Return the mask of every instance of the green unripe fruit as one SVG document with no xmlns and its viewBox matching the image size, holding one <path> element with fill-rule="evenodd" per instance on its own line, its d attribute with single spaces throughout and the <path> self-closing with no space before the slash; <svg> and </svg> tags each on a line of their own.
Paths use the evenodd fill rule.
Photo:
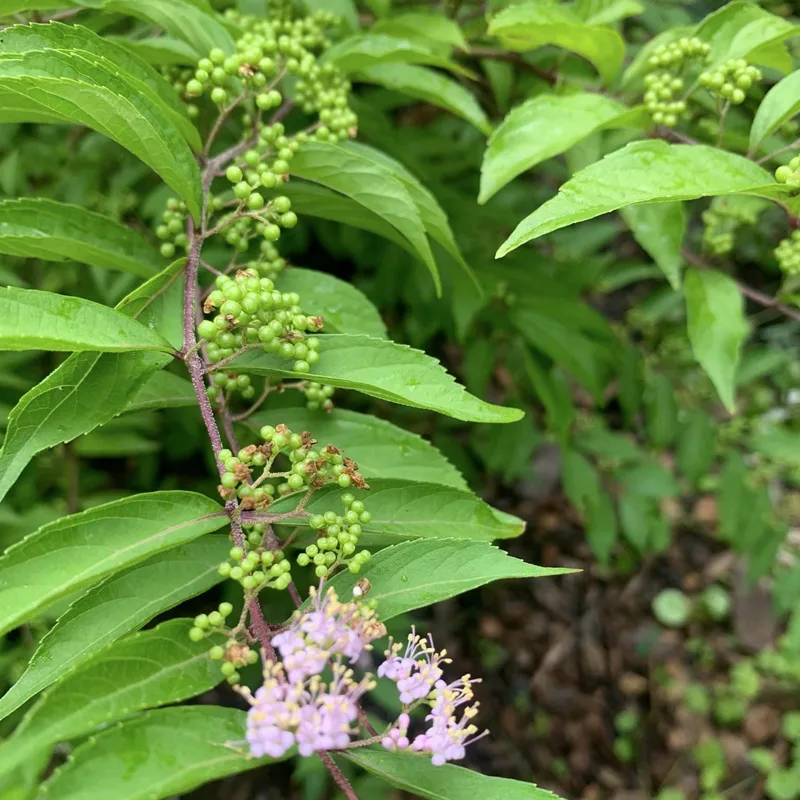
<svg viewBox="0 0 800 800">
<path fill-rule="evenodd" d="M 305 567 L 310 563 L 310 559 L 308 555 L 304 553 L 298 554 L 297 561 L 298 565 Z"/>
<path fill-rule="evenodd" d="M 218 607 L 219 613 L 224 617 L 228 617 L 233 611 L 233 605 L 228 602 L 222 602 Z"/>
<path fill-rule="evenodd" d="M 210 52 L 208 58 L 212 63 L 217 65 L 222 64 L 225 60 L 226 56 L 223 50 L 219 48 L 213 48 Z"/>
<path fill-rule="evenodd" d="M 250 195 L 252 191 L 252 188 L 248 182 L 244 181 L 239 181 L 234 187 L 234 194 L 238 199 L 243 200 L 247 199 Z"/>
<path fill-rule="evenodd" d="M 283 175 L 289 172 L 289 163 L 282 159 L 278 159 L 273 162 L 272 166 L 272 170 L 278 175 Z"/>
<path fill-rule="evenodd" d="M 253 192 L 247 199 L 247 205 L 249 209 L 254 211 L 262 209 L 264 207 L 265 203 L 263 196 L 257 192 Z"/>
<path fill-rule="evenodd" d="M 238 546 L 234 546 L 229 552 L 229 557 L 233 560 L 237 561 L 242 559 L 244 555 L 244 549 Z"/>
<path fill-rule="evenodd" d="M 218 86 L 213 89 L 211 93 L 211 101 L 217 105 L 222 105 L 227 102 L 228 96 L 226 90 Z"/>
<path fill-rule="evenodd" d="M 187 96 L 192 97 L 197 97 L 203 94 L 203 84 L 199 81 L 201 80 L 193 79 L 187 83 L 186 88 L 186 92 Z"/>
<path fill-rule="evenodd" d="M 223 675 L 228 676 L 232 676 L 236 671 L 235 666 L 230 662 L 226 662 L 221 665 L 221 671 Z"/>
<path fill-rule="evenodd" d="M 310 369 L 310 365 L 307 361 L 303 360 L 299 360 L 294 363 L 293 367 L 293 371 L 300 373 L 307 373 Z M 349 482 L 347 485 L 349 486 Z"/>
<path fill-rule="evenodd" d="M 266 441 L 271 441 L 276 432 L 275 428 L 271 426 L 263 426 L 260 430 L 260 434 L 262 438 Z"/>
<path fill-rule="evenodd" d="M 211 627 L 218 627 L 222 625 L 224 621 L 223 616 L 217 611 L 213 611 L 208 616 L 208 622 Z"/>
<path fill-rule="evenodd" d="M 304 487 L 305 486 L 305 482 L 301 476 L 297 474 L 293 474 L 288 477 L 287 482 L 290 488 L 296 491 Z"/>
<path fill-rule="evenodd" d="M 212 340 L 216 338 L 218 333 L 218 330 L 211 320 L 204 320 L 198 325 L 197 332 L 201 339 L 208 340 Z"/>
<path fill-rule="evenodd" d="M 351 573 L 356 574 L 361 571 L 361 564 L 356 561 L 351 561 L 348 565 L 348 569 Z"/>
<path fill-rule="evenodd" d="M 204 614 L 202 614 L 195 617 L 194 622 L 194 626 L 201 629 L 205 629 L 209 627 L 210 623 L 208 616 Z"/>
<path fill-rule="evenodd" d="M 238 182 L 242 181 L 243 175 L 242 170 L 238 166 L 232 165 L 227 168 L 226 173 L 226 177 L 229 182 L 233 184 L 240 183 Z"/>
<path fill-rule="evenodd" d="M 338 478 L 338 485 L 342 488 L 349 488 L 352 484 L 352 479 L 349 475 L 345 474 L 341 474 Z"/>
<path fill-rule="evenodd" d="M 212 660 L 218 661 L 223 659 L 225 651 L 223 647 L 218 645 L 211 648 L 209 655 Z"/>
<path fill-rule="evenodd" d="M 282 227 L 287 228 L 292 228 L 296 226 L 298 221 L 297 215 L 294 212 L 290 211 L 281 215 L 280 219 L 280 223 Z"/>
<path fill-rule="evenodd" d="M 226 562 L 222 562 L 218 568 L 218 573 L 223 577 L 229 577 L 231 573 L 232 568 L 230 563 Z"/>
<path fill-rule="evenodd" d="M 203 630 L 197 627 L 192 627 L 189 632 L 189 637 L 191 641 L 196 642 L 200 642 L 205 638 L 205 634 Z"/>
<path fill-rule="evenodd" d="M 315 569 L 315 573 L 318 577 L 323 578 L 328 575 L 328 568 L 323 565 L 318 565 Z"/>
<path fill-rule="evenodd" d="M 266 225 L 263 234 L 264 239 L 269 242 L 276 242 L 280 238 L 281 232 L 280 227 L 272 223 Z M 163 251 L 163 245 L 162 248 Z"/>
<path fill-rule="evenodd" d="M 161 255 L 167 258 L 172 258 L 175 253 L 175 247 L 172 243 L 166 242 L 161 245 L 160 250 Z"/>
<path fill-rule="evenodd" d="M 326 522 L 325 518 L 321 515 L 317 514 L 317 515 L 312 516 L 309 522 L 310 526 L 314 529 L 320 529 L 325 526 Z"/>
<path fill-rule="evenodd" d="M 271 204 L 275 211 L 281 214 L 285 213 L 291 210 L 291 202 L 289 198 L 285 196 L 278 196 L 272 200 Z"/>
<path fill-rule="evenodd" d="M 256 580 L 252 575 L 248 575 L 242 579 L 241 583 L 244 589 L 249 590 L 255 588 L 256 584 Z"/>
</svg>

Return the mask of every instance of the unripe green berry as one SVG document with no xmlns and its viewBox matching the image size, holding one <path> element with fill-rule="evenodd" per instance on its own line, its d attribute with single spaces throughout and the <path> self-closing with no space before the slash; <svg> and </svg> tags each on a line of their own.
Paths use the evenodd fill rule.
<svg viewBox="0 0 800 800">
<path fill-rule="evenodd" d="M 225 651 L 223 647 L 216 645 L 209 650 L 209 655 L 212 660 L 218 661 L 223 659 Z"/>
<path fill-rule="evenodd" d="M 226 177 L 229 182 L 233 184 L 239 183 L 243 179 L 243 175 L 242 171 L 237 165 L 232 165 L 227 168 L 226 173 Z"/>
<path fill-rule="evenodd" d="M 191 641 L 196 642 L 200 642 L 205 638 L 205 634 L 203 630 L 197 627 L 192 627 L 189 632 L 189 637 Z"/>
<path fill-rule="evenodd" d="M 231 603 L 227 602 L 221 602 L 218 608 L 220 614 L 224 617 L 228 617 L 233 611 L 233 607 Z"/>
<path fill-rule="evenodd" d="M 212 90 L 211 95 L 211 99 L 214 104 L 218 105 L 222 105 L 227 102 L 228 96 L 226 90 L 221 87 L 217 86 Z"/>
</svg>

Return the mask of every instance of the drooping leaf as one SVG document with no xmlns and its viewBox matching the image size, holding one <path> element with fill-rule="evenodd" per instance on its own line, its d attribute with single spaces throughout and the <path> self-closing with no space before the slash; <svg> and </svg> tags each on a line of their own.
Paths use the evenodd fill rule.
<svg viewBox="0 0 800 800">
<path fill-rule="evenodd" d="M 7 716 L 36 694 L 53 683 L 116 640 L 141 627 L 155 616 L 204 591 L 222 580 L 217 568 L 220 562 L 226 558 L 230 543 L 227 537 L 206 536 L 152 557 L 135 568 L 110 578 L 77 600 L 45 635 L 23 674 L 0 699 L 0 719 Z"/>
<path fill-rule="evenodd" d="M 587 498 L 585 512 L 587 541 L 596 558 L 603 564 L 608 564 L 610 557 L 619 535 L 619 527 L 613 501 L 607 491 L 600 489 L 597 493 Z"/>
<path fill-rule="evenodd" d="M 560 800 L 557 796 L 531 783 L 484 775 L 452 764 L 434 767 L 429 756 L 404 752 L 390 752 L 382 749 L 363 748 L 344 752 L 344 757 L 383 779 L 393 786 L 408 792 L 415 796 L 432 800 L 461 800 L 465 798 L 478 797 L 494 800 Z"/>
<path fill-rule="evenodd" d="M 687 272 L 685 283 L 688 334 L 695 357 L 714 385 L 727 409 L 733 413 L 735 406 L 735 375 L 739 360 L 741 346 L 748 333 L 748 325 L 745 319 L 742 296 L 735 282 L 728 276 L 715 270 L 693 269 Z"/>
<path fill-rule="evenodd" d="M 180 491 L 166 491 L 139 495 L 102 505 L 49 523 L 7 550 L 0 560 L 0 633 L 4 633 L 36 615 L 62 597 L 98 582 L 106 576 L 163 551 L 219 529 L 227 522 L 218 504 L 198 494 Z"/>
<path fill-rule="evenodd" d="M 26 30 L 33 26 L 16 26 L 5 31 L 0 46 L 0 104 L 5 122 L 76 122 L 99 131 L 130 151 L 157 173 L 185 202 L 193 215 L 199 215 L 200 175 L 196 161 L 185 138 L 185 126 L 176 123 L 175 112 L 140 78 L 129 74 L 103 55 L 94 41 L 96 35 L 83 28 L 74 28 L 87 44 L 79 49 L 77 41 L 68 49 L 62 50 L 60 26 L 36 26 L 32 35 Z M 52 38 L 54 47 L 46 49 L 44 44 Z M 126 58 L 135 58 L 123 49 Z"/>
<path fill-rule="evenodd" d="M 376 22 L 371 29 L 374 33 L 386 34 L 402 38 L 428 40 L 433 43 L 441 44 L 465 50 L 469 47 L 457 22 L 439 13 L 431 13 L 420 10 L 403 12 Z"/>
<path fill-rule="evenodd" d="M 545 408 L 548 427 L 558 435 L 562 441 L 566 440 L 570 428 L 575 416 L 575 410 L 570 391 L 565 381 L 560 380 L 560 376 L 555 373 L 555 369 L 546 370 L 535 356 L 530 353 L 527 348 L 523 347 L 518 350 L 520 354 L 521 365 L 535 392 Z"/>
<path fill-rule="evenodd" d="M 749 142 L 749 152 L 756 153 L 767 138 L 789 120 L 800 112 L 800 70 L 792 73 L 777 83 L 769 90 L 759 106 L 751 127 Z"/>
<path fill-rule="evenodd" d="M 0 306 L 3 310 L 0 320 L 0 350 L 100 351 L 105 352 L 151 351 L 171 352 L 172 348 L 169 342 L 137 321 L 111 308 L 82 298 L 60 295 L 51 292 L 0 286 Z"/>
<path fill-rule="evenodd" d="M 140 236 L 132 230 L 102 215 L 91 212 L 80 207 L 45 199 L 16 199 L 0 201 L 0 253 L 28 258 L 37 258 L 48 261 L 74 260 L 111 270 L 119 270 L 143 277 L 151 277 L 163 263 L 163 258 Z"/>
<path fill-rule="evenodd" d="M 353 494 L 364 501 L 372 517 L 371 521 L 362 525 L 364 542 L 390 544 L 407 539 L 444 538 L 489 542 L 499 538 L 509 538 L 521 535 L 525 522 L 509 515 L 500 516 L 489 506 L 471 493 L 445 486 L 390 479 L 377 479 L 369 482 L 370 490 L 354 490 Z M 323 513 L 329 509 L 341 513 L 340 490 L 338 486 L 327 486 L 314 493 L 304 509 L 312 514 Z M 270 508 L 270 513 L 280 514 L 294 509 L 302 494 L 293 494 L 275 501 Z M 288 519 L 278 525 L 307 526 L 309 517 Z"/>
<path fill-rule="evenodd" d="M 709 414 L 698 408 L 689 411 L 683 423 L 678 440 L 677 455 L 677 465 L 683 475 L 691 482 L 695 484 L 704 476 L 715 460 L 716 454 L 717 427 L 715 422 Z"/>
<path fill-rule="evenodd" d="M 30 459 L 42 450 L 70 440 L 107 422 L 124 409 L 148 379 L 172 359 L 167 354 L 143 352 L 123 353 L 78 353 L 72 355 L 46 378 L 22 397 L 9 415 L 8 428 L 0 455 L 0 500 L 4 497 Z M 150 329 L 167 335 L 177 348 L 181 340 L 175 341 L 164 318 L 173 316 L 182 303 L 181 274 L 182 262 L 178 261 L 127 296 L 117 307 L 121 313 L 137 319 Z"/>
<path fill-rule="evenodd" d="M 436 360 L 417 350 L 383 339 L 342 334 L 333 334 L 322 337 L 320 361 L 307 373 L 294 372 L 284 359 L 253 349 L 231 362 L 232 369 L 247 373 L 307 379 L 361 392 L 365 394 L 399 404 L 436 411 L 464 421 L 487 422 L 513 422 L 522 417 L 520 410 L 492 405 L 472 396 L 450 376 Z"/>
<path fill-rule="evenodd" d="M 172 619 L 152 629 L 129 636 L 96 655 L 69 674 L 42 696 L 27 714 L 12 736 L 0 744 L 0 772 L 7 773 L 39 750 L 89 733 L 98 727 L 128 716 L 137 711 L 177 702 L 211 689 L 222 680 L 218 666 L 208 657 L 209 641 L 192 642 L 187 634 L 194 623 L 189 619 Z"/>
<path fill-rule="evenodd" d="M 291 164 L 291 171 L 293 175 L 322 185 L 346 195 L 385 220 L 406 239 L 430 271 L 438 288 L 440 288 L 438 273 L 418 208 L 405 186 L 385 167 L 357 152 L 339 145 L 317 142 L 308 142 L 296 155 Z"/>
<path fill-rule="evenodd" d="M 553 45 L 564 48 L 585 58 L 595 66 L 606 83 L 611 82 L 622 64 L 625 52 L 624 41 L 618 32 L 610 28 L 587 24 L 568 7 L 554 4 L 549 0 L 530 0 L 527 2 L 510 6 L 499 12 L 489 23 L 488 34 L 499 38 L 505 47 L 519 51 L 533 50 L 544 45 Z"/>
<path fill-rule="evenodd" d="M 577 510 L 586 514 L 587 507 L 596 500 L 601 491 L 600 479 L 597 471 L 590 461 L 584 456 L 570 448 L 562 447 L 561 468 L 561 476 L 564 493 Z"/>
<path fill-rule="evenodd" d="M 282 274 L 278 281 L 278 288 L 283 292 L 298 292 L 303 299 L 304 307 L 309 309 L 324 319 L 324 330 L 331 333 L 360 334 L 385 339 L 388 333 L 376 307 L 353 285 L 324 272 L 293 267 Z"/>
<path fill-rule="evenodd" d="M 542 94 L 532 98 L 513 108 L 490 137 L 481 168 L 481 181 L 478 202 L 484 203 L 515 177 L 534 166 L 567 150 L 596 131 L 607 127 L 626 126 L 644 122 L 641 114 L 612 99 L 596 93 L 580 92 L 566 95 Z"/>
<path fill-rule="evenodd" d="M 406 612 L 433 604 L 496 580 L 512 578 L 536 578 L 565 574 L 573 571 L 568 569 L 538 567 L 511 557 L 501 550 L 486 543 L 444 539 L 420 539 L 387 547 L 376 553 L 357 576 L 345 571 L 336 576 L 330 584 L 341 597 L 350 597 L 354 586 L 362 578 L 368 579 L 371 585 L 369 599 L 377 601 L 380 618 L 385 621 Z"/>
<path fill-rule="evenodd" d="M 293 431 L 309 431 L 322 447 L 332 442 L 359 465 L 359 470 L 366 479 L 385 478 L 435 483 L 466 491 L 470 490 L 462 475 L 436 448 L 423 438 L 372 415 L 359 413 L 345 409 L 335 409 L 331 412 L 314 414 L 298 407 L 254 415 L 245 423 L 256 432 L 262 425 L 272 424 L 277 420 Z"/>
<path fill-rule="evenodd" d="M 484 134 L 489 135 L 493 129 L 489 120 L 472 93 L 462 85 L 442 73 L 426 67 L 409 64 L 393 64 L 376 66 L 360 71 L 354 79 L 379 85 L 421 101 L 440 107 L 469 122 Z"/>
<path fill-rule="evenodd" d="M 681 269 L 683 262 L 681 251 L 687 223 L 684 205 L 678 202 L 667 202 L 628 206 L 621 211 L 622 215 L 640 246 L 652 257 L 674 289 L 679 289 L 681 281 Z"/>
<path fill-rule="evenodd" d="M 644 400 L 646 419 L 646 426 L 649 439 L 654 448 L 663 450 L 671 446 L 675 439 L 678 432 L 678 418 L 679 410 L 673 380 L 661 373 L 656 373 L 648 377 Z"/>
<path fill-rule="evenodd" d="M 96 800 L 98 790 L 104 797 L 128 800 L 158 800 L 183 794 L 210 781 L 275 762 L 270 758 L 252 759 L 246 751 L 230 745 L 245 740 L 246 714 L 243 710 L 205 705 L 153 710 L 92 737 L 75 750 L 71 758 L 53 774 L 40 790 L 42 800 Z"/>
<path fill-rule="evenodd" d="M 154 373 L 143 384 L 139 382 L 140 388 L 123 409 L 126 413 L 167 408 L 177 408 L 197 406 L 197 396 L 190 381 L 169 372 L 161 370 Z"/>
<path fill-rule="evenodd" d="M 560 188 L 558 195 L 541 206 L 521 222 L 496 253 L 498 258 L 531 240 L 569 225 L 596 217 L 624 207 L 647 203 L 695 199 L 699 197 L 734 194 L 750 194 L 770 198 L 785 192 L 768 172 L 742 156 L 705 145 L 678 145 L 649 140 L 631 143 L 578 173 Z"/>
</svg>

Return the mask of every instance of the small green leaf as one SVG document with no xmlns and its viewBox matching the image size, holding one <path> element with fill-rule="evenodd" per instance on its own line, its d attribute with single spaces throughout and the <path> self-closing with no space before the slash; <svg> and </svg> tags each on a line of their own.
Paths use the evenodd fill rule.
<svg viewBox="0 0 800 800">
<path fill-rule="evenodd" d="M 618 510 L 621 528 L 626 540 L 641 553 L 658 548 L 654 546 L 658 525 L 658 521 L 661 517 L 661 512 L 652 498 L 642 495 L 625 492 L 618 497 Z"/>
<path fill-rule="evenodd" d="M 773 428 L 767 428 L 755 431 L 749 439 L 749 447 L 756 452 L 777 463 L 792 467 L 800 467 L 800 433 L 783 426 Z"/>
<path fill-rule="evenodd" d="M 672 380 L 662 373 L 655 373 L 649 379 L 645 394 L 646 428 L 651 443 L 656 449 L 664 450 L 673 443 L 678 432 L 678 407 L 675 395 L 675 388 Z"/>
<path fill-rule="evenodd" d="M 444 538 L 490 542 L 499 538 L 511 538 L 521 535 L 525 526 L 523 521 L 509 515 L 501 517 L 488 505 L 471 493 L 445 486 L 387 479 L 370 480 L 370 491 L 356 490 L 352 493 L 364 501 L 372 517 L 371 521 L 362 525 L 364 541 L 383 545 L 409 539 Z M 341 511 L 339 486 L 327 486 L 315 492 L 305 507 L 310 514 L 324 513 L 329 510 Z M 303 495 L 299 493 L 276 500 L 270 508 L 270 513 L 280 514 L 293 510 Z M 294 527 L 308 525 L 309 517 L 285 519 L 285 524 Z M 284 521 L 275 524 L 283 526 Z"/>
<path fill-rule="evenodd" d="M 514 178 L 534 166 L 567 150 L 596 131 L 609 127 L 644 126 L 648 123 L 639 112 L 630 110 L 619 102 L 596 93 L 579 92 L 565 95 L 543 94 L 532 98 L 511 110 L 490 137 L 483 159 L 478 203 L 483 204 Z"/>
<path fill-rule="evenodd" d="M 358 464 L 359 470 L 366 479 L 389 478 L 439 484 L 466 491 L 470 490 L 462 475 L 434 446 L 417 434 L 407 431 L 375 416 L 338 408 L 329 413 L 314 414 L 300 408 L 289 408 L 254 415 L 245 422 L 253 431 L 258 431 L 261 426 L 274 423 L 276 419 L 293 431 L 309 431 L 322 446 L 333 442 Z"/>
<path fill-rule="evenodd" d="M 692 484 L 696 484 L 707 472 L 716 458 L 717 425 L 708 413 L 699 408 L 690 410 L 683 421 L 678 441 L 677 454 L 677 464 L 680 471 Z"/>
<path fill-rule="evenodd" d="M 186 379 L 169 372 L 161 370 L 155 373 L 143 383 L 139 382 L 140 389 L 124 408 L 125 413 L 170 408 L 192 407 L 197 405 L 197 396 L 191 383 Z"/>
<path fill-rule="evenodd" d="M 499 12 L 489 23 L 488 34 L 499 38 L 506 48 L 519 51 L 533 50 L 545 45 L 553 45 L 564 48 L 585 58 L 595 66 L 605 82 L 610 83 L 621 67 L 625 53 L 625 43 L 618 32 L 610 28 L 586 24 L 568 7 L 556 4 L 549 0 L 531 0 L 525 3 L 510 6 Z"/>
<path fill-rule="evenodd" d="M 60 598 L 96 583 L 108 575 L 160 552 L 219 529 L 227 522 L 218 504 L 198 494 L 181 491 L 165 491 L 129 497 L 62 518 L 44 526 L 7 550 L 0 560 L 0 634 L 34 617 Z"/>
<path fill-rule="evenodd" d="M 715 270 L 691 269 L 687 272 L 685 283 L 688 334 L 695 357 L 710 378 L 727 409 L 732 413 L 735 408 L 735 377 L 740 355 L 741 346 L 748 333 L 749 328 L 745 319 L 743 299 L 736 283 L 728 276 Z"/>
<path fill-rule="evenodd" d="M 385 780 L 390 784 L 415 796 L 435 800 L 462 800 L 479 797 L 489 800 L 560 800 L 555 794 L 537 787 L 532 783 L 488 776 L 454 765 L 433 766 L 429 756 L 367 748 L 342 752 L 344 757 Z"/>
<path fill-rule="evenodd" d="M 584 515 L 591 504 L 595 504 L 601 491 L 600 479 L 597 471 L 590 461 L 578 452 L 566 447 L 562 447 L 561 468 L 561 474 L 564 493 L 575 508 Z"/>
<path fill-rule="evenodd" d="M 355 76 L 355 80 L 376 84 L 423 102 L 429 103 L 444 109 L 474 125 L 477 129 L 486 135 L 491 133 L 492 127 L 485 113 L 471 92 L 459 83 L 443 74 L 427 67 L 408 64 L 392 64 L 376 66 L 361 71 Z"/>
<path fill-rule="evenodd" d="M 324 328 L 326 332 L 372 336 L 378 338 L 386 338 L 387 334 L 385 326 L 375 306 L 353 285 L 324 272 L 293 267 L 281 274 L 278 280 L 278 288 L 283 292 L 298 292 L 302 298 L 305 308 L 324 318 Z"/>
<path fill-rule="evenodd" d="M 231 744 L 245 741 L 246 714 L 243 710 L 205 705 L 154 710 L 101 733 L 79 746 L 66 763 L 57 769 L 40 790 L 39 800 L 97 800 L 98 796 L 128 800 L 160 800 L 181 795 L 211 781 L 273 763 L 274 759 L 250 757 L 245 749 L 238 749 Z"/>
<path fill-rule="evenodd" d="M 617 470 L 615 477 L 624 488 L 626 492 L 633 496 L 661 499 L 677 495 L 680 490 L 678 483 L 666 468 L 656 461 L 652 460 Z"/>
<path fill-rule="evenodd" d="M 154 556 L 136 567 L 113 577 L 92 589 L 70 606 L 43 638 L 24 672 L 0 700 L 0 719 L 4 718 L 32 697 L 119 638 L 141 627 L 157 615 L 205 591 L 222 580 L 217 568 L 220 562 L 226 558 L 230 543 L 227 537 L 206 536 Z"/>
<path fill-rule="evenodd" d="M 786 192 L 767 171 L 742 156 L 705 145 L 678 145 L 649 140 L 631 143 L 578 173 L 560 188 L 558 195 L 544 204 L 522 221 L 497 252 L 498 259 L 525 243 L 558 229 L 614 211 L 626 206 L 673 200 L 689 200 L 707 196 L 735 194 L 751 194 L 771 198 Z M 621 183 L 619 175 L 626 175 Z"/>
<path fill-rule="evenodd" d="M 40 750 L 89 733 L 98 727 L 121 719 L 141 710 L 177 702 L 209 690 L 222 680 L 219 668 L 208 656 L 209 641 L 192 642 L 188 635 L 193 623 L 191 619 L 173 619 L 153 629 L 133 634 L 94 656 L 51 688 L 28 712 L 12 736 L 0 744 L 0 771 L 7 773 Z"/>
<path fill-rule="evenodd" d="M 383 621 L 415 609 L 427 606 L 497 580 L 513 578 L 536 578 L 571 573 L 569 569 L 537 567 L 511 557 L 501 550 L 488 544 L 445 539 L 440 540 L 424 539 L 397 544 L 383 549 L 370 560 L 358 576 L 343 571 L 330 582 L 341 598 L 349 598 L 356 583 L 362 578 L 367 578 L 371 584 L 369 600 L 378 602 L 378 614 Z"/>
<path fill-rule="evenodd" d="M 241 372 L 311 380 L 353 390 L 391 402 L 431 410 L 466 421 L 503 423 L 516 421 L 524 415 L 519 410 L 492 405 L 472 396 L 450 376 L 436 360 L 422 352 L 387 340 L 342 334 L 331 334 L 322 337 L 320 362 L 307 373 L 294 372 L 289 364 L 276 356 L 253 350 L 248 352 L 231 362 L 231 368 Z"/>
<path fill-rule="evenodd" d="M 735 543 L 746 516 L 746 510 L 751 500 L 752 491 L 747 479 L 747 468 L 739 452 L 732 451 L 728 455 L 722 467 L 720 474 L 717 497 L 719 516 L 719 527 L 721 538 L 730 543 Z"/>
<path fill-rule="evenodd" d="M 149 351 L 171 352 L 173 348 L 167 340 L 135 320 L 101 304 L 80 298 L 60 295 L 51 292 L 0 286 L 0 306 L 3 310 L 0 320 L 0 350 L 100 351 L 105 352 Z"/>
<path fill-rule="evenodd" d="M 548 371 L 540 364 L 538 359 L 525 348 L 518 348 L 525 373 L 537 395 L 545 408 L 548 428 L 557 434 L 562 441 L 566 439 L 575 416 L 575 410 L 569 388 L 554 367 Z"/>
<path fill-rule="evenodd" d="M 773 86 L 767 93 L 758 108 L 750 130 L 749 147 L 750 154 L 758 151 L 766 139 L 793 117 L 800 112 L 800 70 L 792 73 Z"/>
<path fill-rule="evenodd" d="M 602 564 L 608 564 L 611 554 L 619 536 L 618 523 L 613 501 L 606 491 L 600 490 L 593 496 L 587 498 L 585 516 L 587 541 L 593 553 Z"/>
<path fill-rule="evenodd" d="M 138 233 L 108 218 L 76 206 L 45 199 L 16 199 L 0 201 L 0 253 L 27 258 L 37 258 L 48 261 L 60 261 L 73 260 L 107 269 L 124 271 L 142 277 L 151 277 L 164 260 Z"/>
<path fill-rule="evenodd" d="M 457 22 L 439 13 L 422 11 L 406 11 L 393 16 L 376 22 L 371 29 L 375 34 L 386 34 L 402 38 L 427 40 L 432 43 L 446 45 L 464 50 L 468 50 L 468 45 Z"/>
<path fill-rule="evenodd" d="M 682 260 L 681 249 L 686 230 L 687 223 L 684 205 L 678 202 L 637 204 L 622 209 L 622 215 L 640 246 L 650 255 L 662 271 L 675 290 L 680 289 Z"/>
<path fill-rule="evenodd" d="M 575 446 L 580 449 L 594 456 L 621 462 L 640 460 L 643 456 L 643 452 L 632 438 L 622 434 L 613 432 L 601 424 L 595 424 L 577 434 L 574 439 Z"/>
</svg>

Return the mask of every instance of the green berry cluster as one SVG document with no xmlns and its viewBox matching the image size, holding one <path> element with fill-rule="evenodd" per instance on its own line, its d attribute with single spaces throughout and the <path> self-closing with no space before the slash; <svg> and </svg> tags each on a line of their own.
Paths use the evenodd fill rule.
<svg viewBox="0 0 800 800">
<path fill-rule="evenodd" d="M 307 382 L 303 390 L 307 402 L 307 409 L 312 411 L 322 409 L 326 411 L 332 411 L 334 406 L 332 398 L 334 391 L 334 387 L 330 385 L 322 384 L 315 382 Z"/>
<path fill-rule="evenodd" d="M 682 37 L 676 41 L 658 46 L 648 60 L 648 66 L 651 70 L 660 69 L 666 69 L 673 70 L 684 65 L 689 59 L 700 58 L 705 59 L 710 55 L 711 46 L 696 37 Z"/>
<path fill-rule="evenodd" d="M 659 46 L 648 60 L 648 65 L 651 71 L 644 79 L 646 89 L 644 97 L 644 102 L 653 119 L 654 123 L 672 127 L 676 125 L 680 117 L 686 113 L 687 107 L 685 99 L 676 99 L 676 95 L 684 88 L 685 82 L 682 75 L 688 63 L 694 59 L 707 59 L 711 47 L 697 38 L 684 37 L 673 43 Z"/>
<path fill-rule="evenodd" d="M 249 375 L 222 370 L 214 373 L 211 384 L 207 387 L 206 392 L 208 396 L 211 400 L 215 400 L 222 399 L 224 394 L 230 395 L 234 393 L 239 393 L 243 399 L 248 400 L 252 399 L 255 395 L 255 389 L 252 385 L 251 380 Z"/>
<path fill-rule="evenodd" d="M 743 225 L 754 225 L 758 216 L 758 210 L 752 204 L 736 202 L 739 198 L 732 199 L 720 197 L 714 199 L 708 209 L 703 212 L 702 217 L 704 228 L 702 245 L 704 250 L 714 255 L 726 255 L 733 250 L 737 230 Z"/>
<path fill-rule="evenodd" d="M 218 568 L 221 576 L 235 580 L 241 584 L 244 589 L 255 594 L 266 588 L 285 590 L 291 582 L 291 564 L 281 550 L 268 550 L 260 544 L 245 551 L 242 547 L 234 546 L 229 553 L 230 560 L 221 563 Z"/>
<path fill-rule="evenodd" d="M 225 620 L 229 617 L 233 610 L 233 606 L 227 602 L 223 602 L 218 606 L 218 610 L 207 615 L 201 614 L 195 618 L 193 627 L 189 630 L 189 638 L 195 642 L 200 642 L 209 635 L 213 633 L 226 633 Z"/>
<path fill-rule="evenodd" d="M 185 222 L 186 212 L 185 203 L 174 198 L 169 198 L 166 209 L 163 213 L 161 224 L 157 226 L 155 234 L 162 243 L 159 250 L 164 258 L 174 258 L 177 247 L 182 247 L 185 251 L 189 245 Z"/>
<path fill-rule="evenodd" d="M 735 105 L 743 103 L 748 89 L 762 79 L 762 73 L 757 67 L 750 65 L 743 59 L 729 59 L 717 68 L 701 73 L 698 80 L 699 84 L 707 89 L 711 94 Z"/>
<path fill-rule="evenodd" d="M 306 547 L 305 552 L 298 556 L 297 561 L 300 566 L 315 565 L 315 574 L 321 578 L 326 577 L 340 565 L 346 565 L 351 573 L 358 573 L 371 556 L 368 550 L 357 551 L 357 544 L 362 532 L 362 525 L 371 521 L 371 514 L 365 508 L 364 503 L 348 493 L 340 497 L 345 510 L 343 516 L 330 511 L 312 516 L 309 525 L 319 533 L 315 543 Z"/>
<path fill-rule="evenodd" d="M 786 184 L 793 188 L 800 188 L 800 155 L 792 158 L 787 165 L 783 165 L 777 168 L 775 172 L 775 177 L 778 182 Z"/>
<path fill-rule="evenodd" d="M 780 269 L 787 275 L 793 276 L 800 275 L 800 230 L 796 230 L 791 235 L 780 242 L 774 251 L 774 254 L 778 262 Z"/>
<path fill-rule="evenodd" d="M 229 684 L 234 685 L 240 682 L 241 677 L 237 669 L 254 664 L 258 661 L 259 655 L 257 651 L 233 638 L 227 641 L 225 647 L 219 646 L 212 647 L 209 653 L 211 660 L 222 661 L 220 670 Z"/>
</svg>

